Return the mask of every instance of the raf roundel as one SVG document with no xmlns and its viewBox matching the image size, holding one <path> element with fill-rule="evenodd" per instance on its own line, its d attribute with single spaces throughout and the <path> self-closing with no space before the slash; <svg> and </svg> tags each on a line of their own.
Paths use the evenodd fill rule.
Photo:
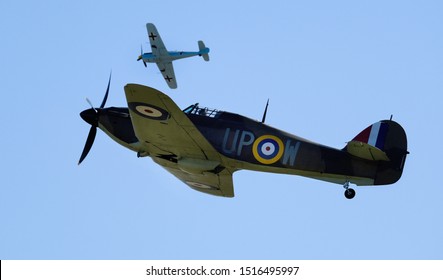
<svg viewBox="0 0 443 280">
<path fill-rule="evenodd" d="M 153 105 L 142 103 L 136 102 L 132 102 L 128 104 L 129 108 L 140 116 L 156 120 L 167 120 L 169 117 L 169 113 L 163 109 L 159 107 Z"/>
<path fill-rule="evenodd" d="M 264 164 L 272 164 L 276 162 L 280 159 L 283 154 L 284 150 L 283 142 L 277 137 L 272 135 L 263 135 L 255 140 L 253 146 L 253 154 L 256 160 Z"/>
</svg>

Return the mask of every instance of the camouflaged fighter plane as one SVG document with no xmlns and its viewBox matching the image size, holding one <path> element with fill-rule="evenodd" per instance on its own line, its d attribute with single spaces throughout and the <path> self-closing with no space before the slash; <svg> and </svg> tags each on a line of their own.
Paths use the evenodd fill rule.
<svg viewBox="0 0 443 280">
<path fill-rule="evenodd" d="M 405 132 L 399 124 L 391 120 L 382 120 L 371 125 L 361 132 L 342 149 L 327 147 L 279 130 L 264 124 L 265 113 L 261 122 L 233 113 L 210 109 L 194 104 L 182 110 L 165 94 L 150 87 L 134 84 L 129 84 L 124 87 L 128 108 L 104 107 L 109 93 L 109 81 L 105 96 L 100 107 L 88 109 L 79 114 L 91 127 L 79 164 L 83 161 L 92 146 L 98 127 L 119 144 L 137 153 L 139 157 L 149 156 L 157 163 L 193 189 L 217 196 L 234 197 L 232 174 L 240 169 L 298 175 L 343 185 L 346 198 L 350 199 L 355 196 L 355 191 L 349 187 L 350 183 L 363 186 L 394 184 L 401 177 L 407 154 L 407 141 Z"/>
<path fill-rule="evenodd" d="M 160 71 L 163 76 L 169 87 L 173 89 L 177 88 L 177 84 L 172 62 L 172 61 L 176 60 L 190 57 L 195 56 L 202 56 L 205 61 L 209 61 L 209 54 L 210 49 L 206 47 L 203 41 L 198 41 L 199 51 L 197 52 L 173 51 L 171 52 L 167 50 L 154 24 L 148 22 L 146 25 L 147 30 L 152 52 L 150 53 L 143 53 L 143 49 L 141 49 L 141 53 L 137 60 L 138 61 L 142 60 L 145 67 L 147 67 L 146 62 L 151 63 L 156 63 Z"/>
</svg>

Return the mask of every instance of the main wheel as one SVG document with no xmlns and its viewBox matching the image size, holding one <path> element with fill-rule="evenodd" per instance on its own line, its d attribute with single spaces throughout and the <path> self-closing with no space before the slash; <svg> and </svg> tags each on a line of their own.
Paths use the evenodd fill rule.
<svg viewBox="0 0 443 280">
<path fill-rule="evenodd" d="M 354 189 L 350 188 L 349 188 L 345 190 L 344 194 L 347 199 L 351 199 L 354 198 L 356 193 Z"/>
</svg>

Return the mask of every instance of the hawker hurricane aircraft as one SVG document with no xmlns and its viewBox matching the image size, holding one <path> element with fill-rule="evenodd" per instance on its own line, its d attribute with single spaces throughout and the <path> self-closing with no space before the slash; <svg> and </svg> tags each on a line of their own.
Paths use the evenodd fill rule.
<svg viewBox="0 0 443 280">
<path fill-rule="evenodd" d="M 172 61 L 176 60 L 190 57 L 195 56 L 202 56 L 205 61 L 209 61 L 209 50 L 202 41 L 198 41 L 199 52 L 170 51 L 167 50 L 154 24 L 150 23 L 146 23 L 147 30 L 152 52 L 150 53 L 144 53 L 142 48 L 141 53 L 137 60 L 137 61 L 142 60 L 145 67 L 147 67 L 146 62 L 151 63 L 156 63 L 160 71 L 163 76 L 169 87 L 173 89 L 177 88 L 177 84 L 174 72 Z"/>
<path fill-rule="evenodd" d="M 100 107 L 85 110 L 79 114 L 91 127 L 79 164 L 83 161 L 92 146 L 98 127 L 116 142 L 133 151 L 140 157 L 148 156 L 190 187 L 201 192 L 224 197 L 234 197 L 232 174 L 240 169 L 298 175 L 342 185 L 345 189 L 345 195 L 349 200 L 355 196 L 355 191 L 349 187 L 350 183 L 363 186 L 394 184 L 401 177 L 407 154 L 407 141 L 405 132 L 399 124 L 391 119 L 377 122 L 363 130 L 342 149 L 327 147 L 285 132 L 264 124 L 264 117 L 261 122 L 233 113 L 210 109 L 194 104 L 182 110 L 165 94 L 153 88 L 135 84 L 129 84 L 124 87 L 128 107 L 105 107 L 110 83 Z"/>
</svg>

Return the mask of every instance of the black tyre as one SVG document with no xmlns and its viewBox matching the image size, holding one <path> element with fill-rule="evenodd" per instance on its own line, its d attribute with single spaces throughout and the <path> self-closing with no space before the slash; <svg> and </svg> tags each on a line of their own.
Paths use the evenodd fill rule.
<svg viewBox="0 0 443 280">
<path fill-rule="evenodd" d="M 344 194 L 347 199 L 351 199 L 354 198 L 356 193 L 354 189 L 350 188 L 347 189 L 347 191 L 346 189 Z"/>
</svg>

